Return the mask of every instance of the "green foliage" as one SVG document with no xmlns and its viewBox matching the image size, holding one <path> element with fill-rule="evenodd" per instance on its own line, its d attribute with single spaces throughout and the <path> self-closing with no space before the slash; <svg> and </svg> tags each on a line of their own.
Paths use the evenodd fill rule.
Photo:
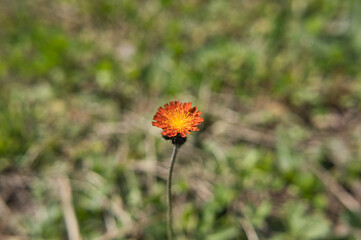
<svg viewBox="0 0 361 240">
<path fill-rule="evenodd" d="M 158 106 L 175 99 L 192 102 L 199 107 L 205 120 L 199 133 L 192 133 L 179 153 L 174 172 L 174 222 L 177 239 L 247 239 L 247 231 L 240 221 L 246 220 L 261 239 L 356 239 L 361 227 L 360 213 L 343 204 L 319 172 L 323 170 L 337 185 L 360 204 L 360 178 L 361 174 L 360 131 L 361 88 L 360 77 L 361 54 L 360 5 L 357 1 L 318 0 L 268 1 L 221 1 L 173 1 L 167 0 L 151 1 L 115 0 L 93 1 L 56 0 L 0 1 L 0 204 L 4 217 L 0 216 L 0 238 L 67 239 L 66 213 L 60 199 L 62 194 L 57 180 L 59 176 L 69 178 L 72 190 L 72 203 L 83 239 L 96 239 L 108 234 L 109 239 L 166 239 L 165 175 L 171 147 L 150 124 Z"/>
</svg>

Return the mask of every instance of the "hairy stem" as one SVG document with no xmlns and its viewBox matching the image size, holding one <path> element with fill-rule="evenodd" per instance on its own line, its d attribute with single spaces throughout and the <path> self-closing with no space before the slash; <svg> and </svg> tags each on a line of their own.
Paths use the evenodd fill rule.
<svg viewBox="0 0 361 240">
<path fill-rule="evenodd" d="M 172 176 L 173 168 L 178 150 L 180 145 L 174 144 L 173 151 L 171 158 L 170 164 L 168 177 L 167 182 L 167 202 L 168 206 L 167 211 L 167 226 L 168 240 L 172 240 L 173 238 L 173 233 L 172 214 L 172 199 L 171 190 Z"/>
</svg>

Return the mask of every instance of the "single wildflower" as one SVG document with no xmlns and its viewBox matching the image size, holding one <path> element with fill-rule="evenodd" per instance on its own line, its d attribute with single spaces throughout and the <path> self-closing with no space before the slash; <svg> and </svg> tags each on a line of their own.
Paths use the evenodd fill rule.
<svg viewBox="0 0 361 240">
<path fill-rule="evenodd" d="M 178 101 L 172 101 L 172 102 L 165 104 L 163 108 L 159 106 L 157 113 L 154 115 L 152 125 L 163 129 L 163 132 L 161 133 L 166 140 L 171 140 L 174 145 L 173 147 L 173 151 L 170 162 L 169 172 L 167 180 L 167 228 L 168 240 L 173 240 L 172 206 L 172 199 L 171 190 L 172 176 L 173 168 L 178 150 L 183 143 L 185 143 L 187 134 L 190 134 L 190 131 L 199 131 L 197 126 L 205 120 L 200 116 L 201 112 L 199 111 L 197 107 L 191 107 L 192 103 L 191 102 L 185 103 L 181 103 Z"/>
<path fill-rule="evenodd" d="M 205 120 L 200 116 L 201 112 L 199 111 L 197 107 L 192 107 L 192 102 L 185 103 L 181 103 L 178 101 L 172 101 L 172 102 L 165 104 L 163 108 L 159 106 L 157 113 L 154 115 L 152 125 L 163 129 L 162 134 L 166 140 L 172 139 L 172 142 L 177 139 L 179 140 L 183 138 L 186 138 L 187 134 L 190 134 L 190 131 L 199 131 L 197 126 Z"/>
</svg>

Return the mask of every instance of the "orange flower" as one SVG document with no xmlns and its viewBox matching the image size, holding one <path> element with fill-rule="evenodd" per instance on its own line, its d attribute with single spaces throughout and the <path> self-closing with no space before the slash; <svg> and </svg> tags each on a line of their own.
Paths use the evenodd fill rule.
<svg viewBox="0 0 361 240">
<path fill-rule="evenodd" d="M 172 101 L 172 102 L 165 104 L 163 108 L 159 106 L 157 113 L 154 115 L 152 125 L 160 128 L 164 130 L 161 134 L 170 137 L 175 137 L 178 133 L 182 137 L 186 137 L 187 134 L 190 134 L 190 131 L 198 131 L 200 130 L 196 127 L 205 120 L 200 117 L 201 112 L 195 107 L 191 108 L 192 102 L 184 103 L 179 103 L 179 101 Z"/>
</svg>

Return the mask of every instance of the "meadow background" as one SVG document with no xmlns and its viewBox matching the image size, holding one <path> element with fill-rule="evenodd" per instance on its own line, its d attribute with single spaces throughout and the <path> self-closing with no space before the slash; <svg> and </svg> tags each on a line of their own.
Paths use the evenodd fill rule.
<svg viewBox="0 0 361 240">
<path fill-rule="evenodd" d="M 349 0 L 227 0 L 140 1 L 130 0 L 77 1 L 73 0 L 1 0 L 0 8 L 0 239 L 65 239 L 79 231 L 83 239 L 166 239 L 166 209 L 165 186 L 172 145 L 161 137 L 160 130 L 150 124 L 158 107 L 172 100 L 190 101 L 202 111 L 205 121 L 198 132 L 191 134 L 179 153 L 173 177 L 174 220 L 177 239 L 223 240 L 242 239 L 302 240 L 307 239 L 361 239 L 361 2 Z"/>
</svg>

